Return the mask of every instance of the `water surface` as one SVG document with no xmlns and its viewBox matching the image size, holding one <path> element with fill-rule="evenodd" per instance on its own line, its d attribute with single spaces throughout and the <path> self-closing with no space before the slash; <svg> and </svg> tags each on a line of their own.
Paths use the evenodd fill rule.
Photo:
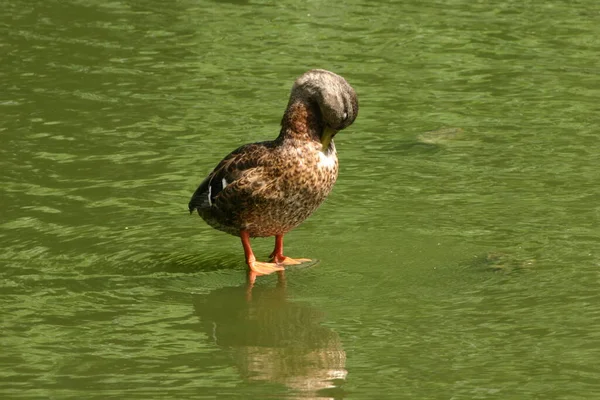
<svg viewBox="0 0 600 400">
<path fill-rule="evenodd" d="M 0 18 L 0 244 L 0 312 L 2 325 L 0 389 L 3 398 L 176 398 L 590 399 L 600 395 L 600 297 L 598 293 L 600 253 L 597 143 L 599 106 L 600 7 L 593 0 L 493 3 L 454 0 L 435 2 L 350 1 L 336 6 L 326 2 L 196 1 L 63 1 L 31 2 L 11 0 Z M 343 74 L 359 93 L 360 113 L 354 125 L 336 137 L 341 169 L 333 194 L 312 218 L 285 238 L 288 255 L 321 260 L 317 266 L 259 279 L 253 290 L 245 284 L 243 252 L 238 239 L 215 231 L 187 211 L 187 200 L 198 184 L 223 156 L 242 143 L 275 138 L 293 79 L 315 66 Z M 267 257 L 274 243 L 268 239 L 253 241 L 257 256 Z"/>
</svg>

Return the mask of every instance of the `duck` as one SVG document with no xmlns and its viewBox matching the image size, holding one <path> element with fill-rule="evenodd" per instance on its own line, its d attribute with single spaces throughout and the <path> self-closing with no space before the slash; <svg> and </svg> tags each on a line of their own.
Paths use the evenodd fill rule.
<svg viewBox="0 0 600 400">
<path fill-rule="evenodd" d="M 223 158 L 193 193 L 188 205 L 191 214 L 195 211 L 211 227 L 229 234 L 240 237 L 249 273 L 258 276 L 283 271 L 286 266 L 310 262 L 307 258 L 293 258 L 284 256 L 282 237 L 304 221 L 321 205 L 331 192 L 338 176 L 338 160 L 334 137 L 354 122 L 358 114 L 358 102 L 355 90 L 342 76 L 324 69 L 312 69 L 299 76 L 294 82 L 282 120 L 279 135 L 274 140 L 252 143 L 241 146 Z M 257 261 L 249 240 L 257 237 L 275 237 L 275 245 L 268 262 Z"/>
</svg>

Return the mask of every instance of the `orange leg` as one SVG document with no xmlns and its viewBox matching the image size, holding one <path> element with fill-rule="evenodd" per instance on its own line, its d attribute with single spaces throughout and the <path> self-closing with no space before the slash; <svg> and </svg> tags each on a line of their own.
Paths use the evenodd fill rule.
<svg viewBox="0 0 600 400">
<path fill-rule="evenodd" d="M 294 259 L 283 255 L 283 235 L 276 235 L 275 247 L 273 251 L 270 256 L 270 260 L 273 261 L 279 265 L 296 265 L 300 264 L 304 262 L 310 262 L 311 260 L 306 258 Z"/>
<path fill-rule="evenodd" d="M 284 270 L 284 268 L 274 263 L 258 262 L 255 257 L 251 248 L 250 243 L 250 238 L 248 232 L 245 230 L 241 230 L 240 235 L 242 243 L 244 249 L 246 262 L 249 268 L 250 275 L 258 276 L 263 275 L 271 274 L 271 273 Z"/>
</svg>

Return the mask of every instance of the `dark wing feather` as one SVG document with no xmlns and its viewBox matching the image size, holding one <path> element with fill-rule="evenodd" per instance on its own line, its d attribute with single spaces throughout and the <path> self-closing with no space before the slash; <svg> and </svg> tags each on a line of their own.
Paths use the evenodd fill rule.
<svg viewBox="0 0 600 400">
<path fill-rule="evenodd" d="M 200 185 L 194 193 L 188 205 L 190 213 L 197 209 L 203 209 L 210 208 L 215 202 L 218 195 L 228 186 L 241 177 L 244 171 L 258 166 L 271 145 L 271 142 L 264 142 L 245 145 L 235 150 L 223 159 L 217 166 Z"/>
<path fill-rule="evenodd" d="M 213 200 L 217 193 L 212 193 L 212 188 L 214 185 L 212 181 L 213 174 L 211 173 L 200 185 L 194 193 L 188 205 L 190 214 L 194 212 L 195 209 L 207 208 L 211 206 Z M 212 199 L 211 197 L 211 202 L 208 201 L 209 195 L 209 188 Z M 219 191 L 223 189 L 221 188 Z"/>
</svg>

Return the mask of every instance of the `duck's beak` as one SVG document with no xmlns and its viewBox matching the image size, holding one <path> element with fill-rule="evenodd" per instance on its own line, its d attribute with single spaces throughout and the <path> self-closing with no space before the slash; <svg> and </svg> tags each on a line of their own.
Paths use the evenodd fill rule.
<svg viewBox="0 0 600 400">
<path fill-rule="evenodd" d="M 323 151 L 330 147 L 329 146 L 332 139 L 336 134 L 338 131 L 327 126 L 326 126 L 323 131 L 321 135 L 321 142 L 323 147 Z"/>
</svg>

